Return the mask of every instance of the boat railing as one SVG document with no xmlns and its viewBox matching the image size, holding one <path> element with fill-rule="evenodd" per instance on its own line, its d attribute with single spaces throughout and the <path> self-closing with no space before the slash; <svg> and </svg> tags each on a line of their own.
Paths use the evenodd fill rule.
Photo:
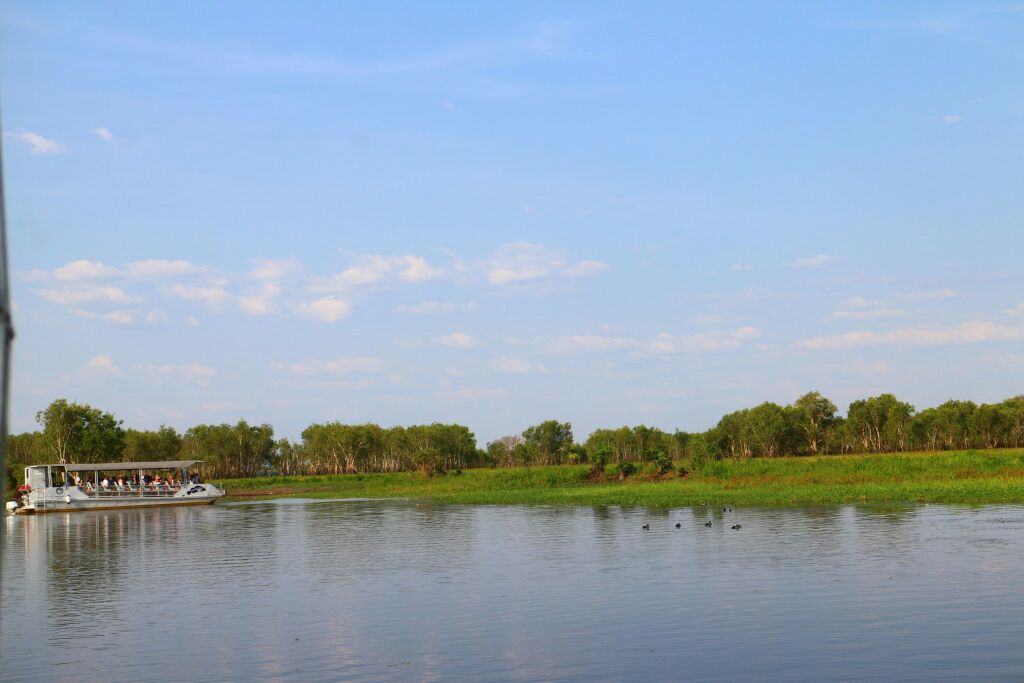
<svg viewBox="0 0 1024 683">
<path fill-rule="evenodd" d="M 102 488 L 90 490 L 84 488 L 80 489 L 88 496 L 93 498 L 134 497 L 152 498 L 157 497 L 173 497 L 180 489 L 180 487 L 155 487 L 145 486 L 140 489 L 139 487 L 117 489 L 116 487 Z"/>
</svg>

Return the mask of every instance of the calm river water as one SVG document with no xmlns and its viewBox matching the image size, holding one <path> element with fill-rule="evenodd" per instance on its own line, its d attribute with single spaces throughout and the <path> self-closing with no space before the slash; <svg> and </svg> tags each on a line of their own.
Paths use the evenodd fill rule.
<svg viewBox="0 0 1024 683">
<path fill-rule="evenodd" d="M 1024 680 L 1024 507 L 860 507 L 738 511 L 442 506 L 402 501 L 279 501 L 164 510 L 141 510 L 7 518 L 3 556 L 1 678 L 5 680 L 332 681 L 416 681 L 923 680 Z"/>
</svg>

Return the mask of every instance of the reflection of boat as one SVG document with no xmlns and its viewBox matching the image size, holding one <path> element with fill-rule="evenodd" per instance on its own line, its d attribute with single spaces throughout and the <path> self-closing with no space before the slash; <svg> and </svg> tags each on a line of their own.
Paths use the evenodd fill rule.
<svg viewBox="0 0 1024 683">
<path fill-rule="evenodd" d="M 131 462 L 87 464 L 54 464 L 25 467 L 25 484 L 19 487 L 19 505 L 15 512 L 23 514 L 145 507 L 212 504 L 227 493 L 211 484 L 201 482 L 197 475 L 189 477 L 188 468 L 203 461 L 180 461 Z M 172 472 L 164 479 L 160 472 Z"/>
</svg>

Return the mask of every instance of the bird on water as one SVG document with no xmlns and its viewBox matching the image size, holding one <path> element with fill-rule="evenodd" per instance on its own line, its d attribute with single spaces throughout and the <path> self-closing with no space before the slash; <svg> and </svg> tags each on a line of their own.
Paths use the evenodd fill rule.
<svg viewBox="0 0 1024 683">
<path fill-rule="evenodd" d="M 711 521 L 707 521 L 704 525 L 706 527 L 710 527 L 712 526 L 712 522 Z"/>
<path fill-rule="evenodd" d="M 648 524 L 644 524 L 642 528 L 645 530 L 649 530 L 650 529 L 649 522 Z"/>
<path fill-rule="evenodd" d="M 677 529 L 681 528 L 681 523 L 677 522 L 675 526 Z"/>
<path fill-rule="evenodd" d="M 737 530 L 741 529 L 741 525 L 738 523 L 732 525 L 730 529 Z"/>
</svg>

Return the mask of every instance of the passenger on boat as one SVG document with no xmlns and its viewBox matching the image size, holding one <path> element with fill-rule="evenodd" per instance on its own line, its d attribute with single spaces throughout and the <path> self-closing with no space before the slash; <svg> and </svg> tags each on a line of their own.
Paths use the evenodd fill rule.
<svg viewBox="0 0 1024 683">
<path fill-rule="evenodd" d="M 75 474 L 73 474 L 74 481 L 74 485 L 77 487 L 81 488 L 82 486 L 82 481 L 80 477 L 76 472 Z"/>
<path fill-rule="evenodd" d="M 104 477 L 101 482 L 101 485 L 102 489 L 107 490 L 109 489 L 110 483 L 109 479 L 105 476 Z"/>
<path fill-rule="evenodd" d="M 117 490 L 119 491 L 123 491 L 125 487 L 125 482 L 123 477 L 118 477 L 115 485 Z"/>
</svg>

